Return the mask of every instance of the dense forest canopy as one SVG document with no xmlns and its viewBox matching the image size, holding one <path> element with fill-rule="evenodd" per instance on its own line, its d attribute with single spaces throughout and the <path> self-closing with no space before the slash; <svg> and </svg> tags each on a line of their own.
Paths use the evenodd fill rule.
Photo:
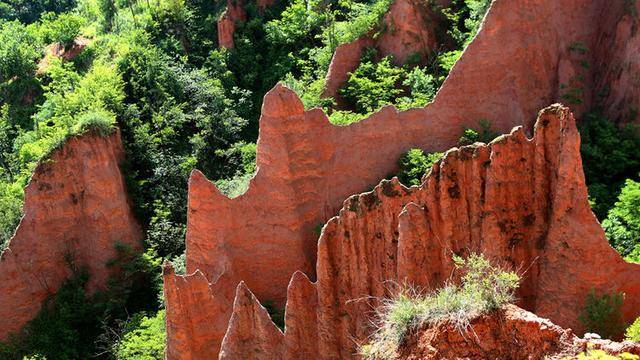
<svg viewBox="0 0 640 360">
<path fill-rule="evenodd" d="M 374 48 L 365 51 L 359 64 L 339 93 L 346 102 L 339 107 L 334 99 L 321 97 L 326 73 L 336 46 L 385 29 L 379 25 L 392 0 L 282 0 L 262 10 L 253 2 L 246 4 L 248 19 L 236 28 L 233 50 L 218 47 L 217 21 L 227 5 L 217 0 L 2 0 L 0 10 L 0 250 L 6 246 L 18 223 L 22 212 L 23 190 L 37 163 L 70 137 L 90 131 L 108 134 L 116 127 L 120 128 L 128 158 L 123 167 L 137 215 L 145 230 L 145 253 L 139 256 L 121 248 L 125 277 L 115 280 L 107 292 L 90 296 L 81 291 L 87 276 L 80 268 L 29 327 L 27 333 L 0 347 L 0 356 L 19 359 L 23 356 L 45 356 L 50 359 L 105 358 L 161 358 L 164 341 L 163 315 L 158 266 L 163 259 L 174 261 L 177 268 L 184 267 L 187 182 L 190 172 L 196 168 L 204 172 L 224 192 L 232 197 L 244 193 L 255 170 L 256 141 L 262 96 L 281 80 L 298 93 L 306 107 L 323 107 L 334 124 L 345 125 L 364 118 L 384 105 L 392 104 L 401 109 L 423 106 L 430 102 L 466 45 L 473 39 L 491 2 L 487 0 L 454 0 L 447 9 L 429 5 L 440 20 L 438 46 L 427 59 L 411 59 L 400 65 Z M 585 169 L 594 207 L 614 246 L 630 260 L 640 261 L 640 203 L 638 135 L 633 128 L 620 129 L 594 112 L 583 124 Z M 422 175 L 439 156 L 413 149 L 400 159 L 401 181 L 416 185 Z M 477 130 L 461 130 L 462 142 L 489 141 L 493 136 L 489 123 L 482 123 Z M 83 47 L 71 60 L 52 55 L 52 44 L 58 44 L 66 51 Z"/>
</svg>

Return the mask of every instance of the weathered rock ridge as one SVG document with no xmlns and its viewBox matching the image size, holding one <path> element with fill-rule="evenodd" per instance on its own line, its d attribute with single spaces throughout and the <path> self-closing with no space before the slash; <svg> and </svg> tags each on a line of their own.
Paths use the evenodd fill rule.
<svg viewBox="0 0 640 360">
<path fill-rule="evenodd" d="M 410 335 L 399 351 L 398 358 L 407 360 L 428 359 L 568 359 L 586 351 L 600 349 L 611 355 L 626 353 L 640 355 L 640 344 L 628 342 L 620 343 L 597 340 L 588 341 L 577 337 L 569 330 L 565 330 L 547 320 L 514 306 L 507 306 L 494 313 L 485 315 L 473 320 L 467 333 L 463 333 L 446 323 L 420 330 Z"/>
<path fill-rule="evenodd" d="M 373 191 L 353 196 L 346 200 L 338 216 L 330 220 L 323 229 L 318 244 L 317 282 L 312 283 L 298 272 L 289 283 L 284 339 L 278 340 L 271 329 L 275 326 L 259 321 L 249 321 L 256 306 L 240 305 L 247 302 L 245 292 L 238 291 L 233 314 L 221 351 L 229 358 L 247 358 L 250 348 L 244 345 L 266 340 L 265 334 L 271 332 L 273 338 L 250 358 L 257 359 L 300 359 L 303 354 L 319 354 L 314 358 L 331 359 L 352 358 L 358 344 L 366 342 L 372 331 L 371 323 L 372 309 L 378 306 L 378 299 L 390 296 L 391 283 L 406 283 L 429 289 L 440 287 L 453 271 L 452 253 L 464 256 L 472 252 L 482 253 L 493 261 L 520 271 L 523 281 L 517 295 L 521 306 L 564 327 L 582 330 L 578 317 L 588 292 L 594 288 L 598 293 L 614 291 L 626 293 L 623 308 L 625 322 L 640 316 L 640 265 L 627 263 L 608 243 L 600 226 L 589 206 L 579 150 L 579 137 L 573 116 L 567 108 L 556 105 L 542 111 L 536 124 L 533 139 L 527 139 L 522 126 L 486 145 L 478 144 L 448 151 L 424 179 L 421 186 L 406 188 L 395 180 L 381 182 Z M 240 330 L 250 338 L 235 343 L 230 341 Z"/>
<path fill-rule="evenodd" d="M 261 301 L 271 300 L 284 305 L 287 284 L 292 273 L 299 269 L 315 279 L 317 236 L 314 229 L 336 214 L 346 196 L 366 190 L 395 170 L 398 157 L 409 148 L 416 147 L 431 151 L 442 151 L 454 145 L 464 127 L 476 127 L 478 119 L 489 119 L 497 131 L 505 132 L 520 124 L 530 131 L 537 110 L 551 103 L 571 99 L 571 95 L 581 94 L 579 112 L 597 103 L 605 109 L 618 109 L 624 101 L 617 106 L 609 105 L 635 91 L 634 83 L 613 81 L 619 73 L 607 68 L 606 58 L 620 64 L 627 79 L 637 75 L 632 60 L 635 33 L 615 30 L 626 22 L 637 23 L 636 17 L 626 14 L 624 3 L 601 0 L 520 1 L 516 7 L 512 1 L 496 0 L 490 8 L 479 32 L 452 70 L 433 102 L 426 107 L 402 112 L 388 106 L 364 121 L 344 127 L 330 125 L 319 109 L 305 111 L 298 97 L 285 87 L 277 86 L 264 97 L 257 157 L 258 170 L 246 194 L 234 199 L 227 199 L 198 171 L 190 178 L 187 236 L 187 276 L 177 276 L 171 271 L 165 271 L 165 292 L 167 304 L 167 356 L 171 358 L 198 359 L 218 353 L 231 314 L 235 286 L 243 280 Z M 526 308 L 540 310 L 534 298 L 525 298 Z M 607 48 L 607 40 L 615 36 L 617 49 Z M 524 289 L 539 285 L 539 280 L 527 280 Z M 598 96 L 602 89 L 610 89 L 610 97 Z M 535 253 L 536 248 L 518 250 Z M 621 111 L 606 110 L 613 116 Z M 574 86 L 582 90 L 568 93 Z"/>
<path fill-rule="evenodd" d="M 130 246 L 133 250 L 141 248 L 142 233 L 129 204 L 124 179 L 118 166 L 125 158 L 119 132 L 107 137 L 88 135 L 69 139 L 60 149 L 54 151 L 49 159 L 40 163 L 25 190 L 24 215 L 8 247 L 2 254 L 0 260 L 0 340 L 5 340 L 9 334 L 18 332 L 30 320 L 36 316 L 46 298 L 56 293 L 57 289 L 72 274 L 68 262 L 72 260 L 77 267 L 87 267 L 90 275 L 86 290 L 91 291 L 104 288 L 111 273 L 106 264 L 117 256 L 115 246 L 117 242 Z"/>
</svg>

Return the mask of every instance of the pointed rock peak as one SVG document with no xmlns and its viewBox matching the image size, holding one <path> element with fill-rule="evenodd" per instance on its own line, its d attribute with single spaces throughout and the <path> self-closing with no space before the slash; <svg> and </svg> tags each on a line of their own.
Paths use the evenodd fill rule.
<svg viewBox="0 0 640 360">
<path fill-rule="evenodd" d="M 567 120 L 574 122 L 570 109 L 566 107 L 561 104 L 554 104 L 541 110 L 538 115 L 538 118 L 535 125 L 535 131 L 537 132 L 550 125 L 558 126 L 562 128 L 566 127 Z"/>
<path fill-rule="evenodd" d="M 194 194 L 198 194 L 198 196 L 203 196 L 205 195 L 199 191 L 206 189 L 205 193 L 209 196 L 224 198 L 229 198 L 221 192 L 217 187 L 214 182 L 208 179 L 201 171 L 195 169 L 191 172 L 188 184 L 189 188 L 189 196 L 190 200 L 198 197 L 191 195 Z M 191 201 L 190 204 L 193 205 L 194 201 Z"/>
<path fill-rule="evenodd" d="M 190 185 L 203 182 L 210 183 L 210 179 L 209 181 L 206 176 L 200 171 L 196 169 L 192 170 L 192 171 L 190 175 L 189 182 Z"/>
<path fill-rule="evenodd" d="M 166 260 L 165 260 L 162 265 L 162 272 L 163 276 L 175 275 L 175 270 L 172 263 L 170 261 Z"/>
<path fill-rule="evenodd" d="M 271 319 L 266 309 L 262 306 L 244 282 L 240 282 L 236 289 L 233 313 L 225 336 L 222 343 L 219 359 L 274 359 L 281 358 L 284 350 L 284 335 Z"/>
<path fill-rule="evenodd" d="M 312 283 L 308 277 L 304 272 L 298 270 L 293 274 L 290 282 L 289 287 L 292 287 L 295 282 L 295 284 L 299 283 L 303 283 L 312 284 Z"/>
<path fill-rule="evenodd" d="M 281 83 L 278 83 L 275 87 L 266 94 L 263 101 L 262 114 L 264 116 L 278 118 L 284 118 L 297 115 L 300 115 L 304 113 L 304 106 L 296 93 Z"/>
</svg>

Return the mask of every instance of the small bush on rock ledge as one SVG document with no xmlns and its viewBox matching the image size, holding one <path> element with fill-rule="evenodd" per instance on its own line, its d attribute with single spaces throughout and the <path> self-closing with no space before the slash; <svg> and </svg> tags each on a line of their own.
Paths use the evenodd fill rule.
<svg viewBox="0 0 640 360">
<path fill-rule="evenodd" d="M 451 282 L 435 292 L 425 295 L 421 295 L 414 289 L 406 288 L 400 291 L 394 298 L 383 301 L 383 305 L 378 310 L 378 329 L 373 335 L 370 343 L 361 347 L 360 352 L 365 359 L 394 359 L 398 348 L 409 331 L 430 325 L 446 322 L 450 322 L 460 331 L 467 331 L 471 320 L 481 315 L 495 310 L 515 300 L 514 294 L 519 285 L 520 277 L 514 272 L 509 272 L 493 266 L 483 255 L 473 254 L 465 259 L 455 256 L 454 260 L 457 270 L 462 273 L 460 286 Z"/>
<path fill-rule="evenodd" d="M 583 311 L 579 318 L 586 328 L 587 332 L 598 333 L 602 338 L 614 339 L 620 336 L 625 329 L 625 325 L 622 319 L 622 314 L 621 309 L 624 298 L 624 294 L 614 292 L 598 295 L 594 289 L 588 293 Z"/>
</svg>

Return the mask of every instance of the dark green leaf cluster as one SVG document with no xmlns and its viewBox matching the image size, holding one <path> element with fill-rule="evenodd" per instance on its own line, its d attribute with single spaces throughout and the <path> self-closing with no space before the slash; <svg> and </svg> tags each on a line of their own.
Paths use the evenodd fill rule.
<svg viewBox="0 0 640 360">
<path fill-rule="evenodd" d="M 400 170 L 397 176 L 400 181 L 407 186 L 420 185 L 422 178 L 431 168 L 435 162 L 439 161 L 442 157 L 443 153 L 426 153 L 420 149 L 412 149 L 401 156 L 398 163 Z"/>
<path fill-rule="evenodd" d="M 613 206 L 626 179 L 639 180 L 638 175 L 640 171 L 640 154 L 637 150 L 640 146 L 640 135 L 637 128 L 630 125 L 622 128 L 596 112 L 585 115 L 579 126 L 581 138 L 581 152 L 586 180 L 589 190 L 589 196 L 594 212 L 600 220 L 606 218 L 608 212 Z"/>
<path fill-rule="evenodd" d="M 113 346 L 111 342 L 104 344 L 95 340 L 109 335 L 108 329 L 115 329 L 128 335 L 128 328 L 121 329 L 116 319 L 126 319 L 128 313 L 153 309 L 157 302 L 154 293 L 148 291 L 149 287 L 158 289 L 161 284 L 157 270 L 160 260 L 151 252 L 139 255 L 122 245 L 117 245 L 118 257 L 108 264 L 114 274 L 106 291 L 99 291 L 92 295 L 87 295 L 86 288 L 89 278 L 87 270 L 76 265 L 72 253 L 66 256 L 72 275 L 60 288 L 57 293 L 49 298 L 36 318 L 27 324 L 22 333 L 13 337 L 8 343 L 0 344 L 0 359 L 20 359 L 24 356 L 41 355 L 48 359 L 67 359 L 71 360 L 93 358 L 110 349 L 104 347 Z"/>
<path fill-rule="evenodd" d="M 621 309 L 624 298 L 624 294 L 615 292 L 598 295 L 593 288 L 587 296 L 583 310 L 579 318 L 585 327 L 587 332 L 596 333 L 606 339 L 618 339 L 622 334 L 625 328 L 624 322 L 622 319 L 622 314 Z"/>
</svg>

